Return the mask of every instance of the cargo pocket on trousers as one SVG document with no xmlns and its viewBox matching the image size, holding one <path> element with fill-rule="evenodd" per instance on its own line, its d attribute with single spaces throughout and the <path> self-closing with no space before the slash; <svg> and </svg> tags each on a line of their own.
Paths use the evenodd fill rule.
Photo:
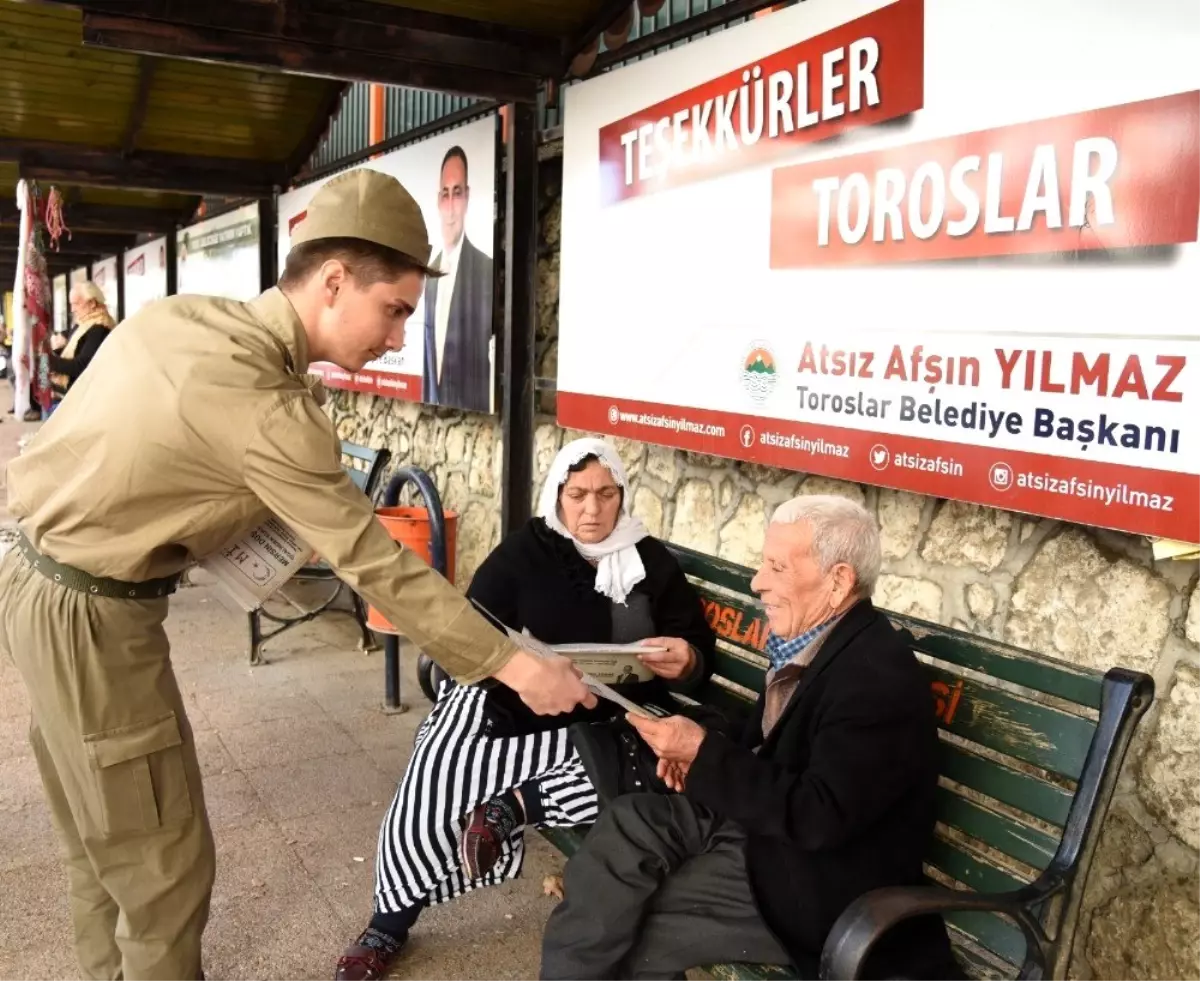
<svg viewBox="0 0 1200 981">
<path fill-rule="evenodd" d="M 84 741 L 95 777 L 104 832 L 109 835 L 149 831 L 187 819 L 192 815 L 192 804 L 187 781 L 182 738 L 176 716 L 172 713 L 156 720 L 85 736 Z"/>
</svg>

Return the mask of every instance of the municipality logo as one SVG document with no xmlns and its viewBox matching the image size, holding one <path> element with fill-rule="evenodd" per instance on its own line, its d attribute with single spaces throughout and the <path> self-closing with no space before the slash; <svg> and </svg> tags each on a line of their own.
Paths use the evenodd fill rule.
<svg viewBox="0 0 1200 981">
<path fill-rule="evenodd" d="M 741 373 L 742 386 L 752 400 L 760 404 L 767 401 L 774 389 L 777 382 L 777 368 L 775 359 L 770 350 L 757 341 L 745 356 Z"/>
</svg>

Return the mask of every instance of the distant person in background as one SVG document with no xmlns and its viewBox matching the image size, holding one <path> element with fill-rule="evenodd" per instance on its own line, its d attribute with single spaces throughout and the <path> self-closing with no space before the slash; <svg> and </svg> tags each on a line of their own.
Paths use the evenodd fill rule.
<svg viewBox="0 0 1200 981">
<path fill-rule="evenodd" d="M 446 274 L 440 279 L 428 278 L 424 295 L 424 336 L 423 401 L 483 412 L 490 411 L 492 376 L 489 350 L 492 334 L 493 259 L 472 244 L 465 235 L 465 220 L 469 202 L 468 163 L 464 150 L 456 145 L 445 152 L 440 173 L 438 203 L 443 246 L 432 264 Z"/>
<path fill-rule="evenodd" d="M 86 369 L 115 324 L 107 308 L 103 293 L 95 283 L 88 281 L 72 285 L 69 295 L 69 304 L 74 325 L 66 334 L 56 333 L 51 340 L 50 366 L 53 401 L 50 409 L 51 413 Z"/>
</svg>

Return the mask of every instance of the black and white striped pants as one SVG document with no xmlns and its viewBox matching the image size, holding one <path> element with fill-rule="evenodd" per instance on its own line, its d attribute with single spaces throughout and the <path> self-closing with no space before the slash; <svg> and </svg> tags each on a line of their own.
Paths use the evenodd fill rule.
<svg viewBox="0 0 1200 981">
<path fill-rule="evenodd" d="M 524 856 L 524 828 L 514 832 L 505 844 L 496 865 L 481 879 L 468 881 L 460 864 L 458 843 L 467 816 L 479 803 L 536 779 L 548 827 L 594 823 L 599 811 L 597 797 L 564 728 L 522 736 L 497 738 L 486 733 L 485 703 L 488 692 L 476 687 L 443 685 L 434 706 L 418 732 L 413 756 L 380 830 L 376 860 L 375 911 L 394 914 L 424 901 L 433 906 L 480 886 L 496 884 L 519 875 Z"/>
</svg>

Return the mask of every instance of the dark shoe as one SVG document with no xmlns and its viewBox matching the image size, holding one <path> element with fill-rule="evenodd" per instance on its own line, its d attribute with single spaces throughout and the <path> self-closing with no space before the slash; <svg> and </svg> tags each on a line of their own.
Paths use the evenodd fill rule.
<svg viewBox="0 0 1200 981">
<path fill-rule="evenodd" d="M 335 981 L 377 981 L 389 972 L 407 943 L 407 936 L 398 942 L 368 927 L 355 943 L 347 947 L 337 963 Z"/>
<path fill-rule="evenodd" d="M 479 880 L 492 869 L 498 860 L 502 846 L 519 822 L 508 806 L 494 798 L 476 807 L 470 814 L 460 840 L 460 858 L 468 880 Z"/>
<path fill-rule="evenodd" d="M 651 792 L 670 793 L 670 789 L 657 776 L 657 756 L 624 719 L 614 719 L 606 722 L 594 723 L 575 723 L 568 728 L 569 737 L 594 788 L 603 807 L 622 794 Z"/>
</svg>

